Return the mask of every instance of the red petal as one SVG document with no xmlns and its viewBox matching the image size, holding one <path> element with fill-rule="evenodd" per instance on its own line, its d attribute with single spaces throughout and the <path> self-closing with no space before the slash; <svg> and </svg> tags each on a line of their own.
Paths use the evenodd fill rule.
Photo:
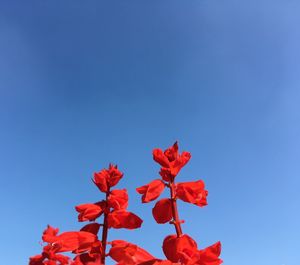
<svg viewBox="0 0 300 265">
<path fill-rule="evenodd" d="M 78 221 L 82 222 L 85 221 L 93 221 L 100 216 L 103 212 L 103 208 L 98 204 L 82 204 L 75 207 L 76 211 L 79 213 L 78 217 Z"/>
<path fill-rule="evenodd" d="M 221 246 L 220 242 L 218 242 L 213 245 L 202 250 L 199 250 L 189 257 L 185 256 L 182 260 L 182 263 L 186 265 L 220 265 L 223 261 L 219 258 L 221 250 Z"/>
<path fill-rule="evenodd" d="M 178 159 L 177 159 L 181 165 L 182 167 L 186 165 L 190 159 L 191 158 L 191 154 L 189 152 L 183 151 L 185 152 L 182 152 Z"/>
<path fill-rule="evenodd" d="M 178 155 L 178 145 L 177 141 L 173 144 L 174 145 L 170 147 L 164 151 L 165 156 L 167 157 L 170 162 L 171 162 L 177 159 Z"/>
<path fill-rule="evenodd" d="M 165 185 L 163 181 L 158 179 L 156 180 L 154 180 L 148 184 L 140 187 L 135 190 L 140 194 L 143 194 L 142 198 L 142 202 L 145 203 L 152 201 L 159 197 L 160 195 L 163 191 L 165 187 Z"/>
<path fill-rule="evenodd" d="M 116 185 L 123 176 L 123 174 L 118 168 L 116 165 L 111 164 L 109 165 L 108 174 L 109 174 L 108 183 L 109 187 L 112 187 Z"/>
<path fill-rule="evenodd" d="M 188 152 L 182 152 L 182 153 L 177 159 L 172 162 L 170 167 L 171 169 L 171 173 L 174 177 L 175 176 L 178 174 L 182 167 L 184 167 L 190 159 L 191 158 L 191 154 Z"/>
<path fill-rule="evenodd" d="M 203 263 L 199 263 L 199 264 L 208 265 L 218 265 L 222 263 L 222 261 L 219 257 L 221 253 L 221 243 L 219 242 L 216 243 L 204 249 L 199 251 L 200 256 L 199 260 Z"/>
<path fill-rule="evenodd" d="M 153 159 L 163 167 L 169 167 L 169 162 L 168 158 L 161 149 L 154 149 L 153 152 Z"/>
<path fill-rule="evenodd" d="M 78 232 L 65 232 L 58 236 L 51 242 L 50 242 L 52 247 L 56 249 L 56 252 L 61 252 L 72 251 L 78 248 L 79 247 Z"/>
<path fill-rule="evenodd" d="M 172 261 L 173 262 L 177 262 L 181 260 L 185 255 L 192 256 L 197 250 L 197 244 L 192 238 L 187 235 L 182 235 L 181 237 L 177 237 L 177 235 L 168 235 L 164 240 L 163 245 L 163 249 L 164 253 L 168 260 Z"/>
<path fill-rule="evenodd" d="M 169 199 L 162 199 L 157 202 L 152 210 L 152 212 L 153 216 L 157 223 L 162 224 L 168 222 L 172 219 L 172 207 L 171 200 Z"/>
<path fill-rule="evenodd" d="M 121 190 L 115 190 L 111 191 L 111 192 L 108 198 L 108 205 L 116 210 L 125 209 L 128 207 L 128 196 L 126 188 Z"/>
<path fill-rule="evenodd" d="M 201 207 L 207 205 L 207 202 L 206 198 L 208 194 L 207 190 L 204 189 L 205 185 L 203 181 L 199 180 L 200 181 L 179 183 L 177 184 L 176 193 L 177 197 L 182 200 L 186 202 L 192 203 Z"/>
<path fill-rule="evenodd" d="M 58 234 L 59 230 L 58 228 L 54 228 L 49 225 L 48 224 L 47 229 L 45 229 L 43 233 L 42 240 L 45 242 L 52 242 L 53 239 L 54 241 L 57 234 Z"/>
<path fill-rule="evenodd" d="M 108 216 L 108 227 L 111 228 L 111 227 L 114 228 L 118 229 L 121 228 L 131 229 L 135 229 L 140 227 L 143 221 L 136 215 L 130 212 L 129 212 L 122 210 L 118 210 L 120 211 L 115 211 L 111 212 Z"/>
<path fill-rule="evenodd" d="M 78 243 L 79 241 L 78 248 L 72 252 L 76 253 L 81 253 L 85 251 L 90 250 L 93 246 L 93 245 L 97 240 L 97 236 L 91 233 L 83 231 L 77 232 L 78 234 Z"/>
<path fill-rule="evenodd" d="M 163 180 L 168 182 L 172 180 L 174 177 L 173 175 L 172 177 L 171 170 L 170 168 L 163 168 L 163 166 L 160 170 L 159 174 L 160 174 Z"/>
<path fill-rule="evenodd" d="M 109 177 L 109 175 L 106 169 L 104 169 L 99 172 L 94 173 L 94 177 L 93 181 L 97 187 L 98 187 L 101 192 L 107 192 L 108 190 L 107 180 Z"/>
<path fill-rule="evenodd" d="M 45 242 L 47 242 L 51 244 L 45 247 L 44 248 L 45 251 L 54 252 L 60 252 L 73 251 L 77 253 L 81 251 L 83 251 L 87 250 L 91 247 L 92 243 L 96 241 L 96 237 L 94 234 L 87 232 L 81 231 L 79 232 L 65 232 L 57 236 L 49 237 L 47 238 L 43 237 Z"/>
<path fill-rule="evenodd" d="M 154 259 L 154 257 L 146 251 L 138 246 L 125 241 L 119 240 L 116 240 L 112 241 L 112 246 L 109 252 L 109 256 L 120 264 L 133 265 L 135 265 L 141 263 L 145 261 Z"/>
</svg>

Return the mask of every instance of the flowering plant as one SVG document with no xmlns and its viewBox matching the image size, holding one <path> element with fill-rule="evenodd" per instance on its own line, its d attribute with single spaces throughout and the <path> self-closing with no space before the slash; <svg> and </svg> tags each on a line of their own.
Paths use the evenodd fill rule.
<svg viewBox="0 0 300 265">
<path fill-rule="evenodd" d="M 136 189 L 138 193 L 142 195 L 142 203 L 147 203 L 155 200 L 161 195 L 165 188 L 169 188 L 169 197 L 158 200 L 152 210 L 153 217 L 159 225 L 167 223 L 174 225 L 176 233 L 165 237 L 162 248 L 166 259 L 157 258 L 135 244 L 120 240 L 107 241 L 109 229 L 136 229 L 140 227 L 143 221 L 140 217 L 127 210 L 128 204 L 128 195 L 126 189 L 113 189 L 123 177 L 123 173 L 114 165 L 110 164 L 108 168 L 94 174 L 93 182 L 104 195 L 104 200 L 97 202 L 78 205 L 75 208 L 78 213 L 78 222 L 90 221 L 78 231 L 64 232 L 59 235 L 59 230 L 48 225 L 42 236 L 42 240 L 46 243 L 41 254 L 29 258 L 29 265 L 104 265 L 108 256 L 117 262 L 116 265 L 219 265 L 223 261 L 219 258 L 222 245 L 218 242 L 204 249 L 198 249 L 196 241 L 191 236 L 184 234 L 181 225 L 184 221 L 180 219 L 177 204 L 177 199 L 202 207 L 206 206 L 208 193 L 202 180 L 178 183 L 175 181 L 180 171 L 189 161 L 192 155 L 188 152 L 179 153 L 177 141 L 175 144 L 164 151 L 158 148 L 153 150 L 153 158 L 160 166 L 160 178 L 153 180 L 149 183 Z M 74 259 L 60 253 L 69 252 L 75 254 Z M 103 216 L 103 222 L 99 223 L 95 220 Z M 110 249 L 106 250 L 109 244 Z"/>
</svg>

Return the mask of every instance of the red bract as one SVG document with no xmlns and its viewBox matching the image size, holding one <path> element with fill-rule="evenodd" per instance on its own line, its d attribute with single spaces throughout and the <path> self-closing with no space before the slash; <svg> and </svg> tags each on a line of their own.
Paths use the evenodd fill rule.
<svg viewBox="0 0 300 265">
<path fill-rule="evenodd" d="M 178 198 L 186 202 L 192 203 L 198 206 L 202 207 L 207 205 L 207 201 L 206 198 L 208 194 L 208 191 L 204 189 L 205 187 L 205 183 L 201 180 L 197 180 L 199 181 L 192 182 L 188 182 L 178 183 L 176 186 L 176 194 Z"/>
<path fill-rule="evenodd" d="M 153 207 L 152 212 L 153 216 L 157 223 L 162 224 L 168 222 L 172 219 L 173 215 L 172 214 L 172 204 L 170 199 L 165 199 L 167 198 L 159 200 L 157 203 L 156 202 L 154 209 Z"/>
<path fill-rule="evenodd" d="M 183 235 L 179 237 L 176 235 L 169 235 L 164 239 L 163 246 L 163 251 L 165 255 L 168 259 L 169 260 L 173 262 L 178 262 L 183 260 L 185 256 L 191 257 L 196 251 L 197 253 L 197 244 L 191 237 L 187 235 Z"/>
<path fill-rule="evenodd" d="M 217 243 L 202 250 L 197 251 L 193 256 L 189 258 L 187 257 L 184 261 L 186 265 L 219 265 L 223 262 L 222 261 L 219 257 L 221 252 L 221 244 L 222 243 L 218 242 Z"/>
<path fill-rule="evenodd" d="M 153 152 L 153 159 L 163 167 L 169 168 L 168 167 L 170 166 L 170 162 L 168 158 L 161 149 L 154 149 Z"/>
<path fill-rule="evenodd" d="M 107 192 L 109 189 L 110 188 L 116 185 L 123 176 L 123 174 L 122 172 L 118 170 L 117 166 L 110 164 L 108 169 L 104 169 L 97 173 L 94 173 L 94 178 L 93 180 L 96 185 L 99 189 L 99 190 L 103 192 Z"/>
<path fill-rule="evenodd" d="M 44 232 L 42 238 L 44 242 L 50 243 L 51 249 L 55 252 L 61 252 L 74 251 L 78 253 L 83 252 L 89 249 L 94 242 L 96 241 L 96 237 L 94 234 L 87 232 L 83 231 L 77 232 L 65 232 L 59 235 L 57 235 L 58 231 L 58 229 L 54 229 L 53 227 L 49 226 L 48 227 Z"/>
<path fill-rule="evenodd" d="M 154 180 L 148 184 L 140 187 L 135 189 L 138 193 L 143 195 L 142 198 L 142 202 L 145 203 L 152 201 L 159 197 L 160 195 L 163 191 L 165 187 L 165 183 L 162 181 L 158 179 L 156 180 Z"/>
<path fill-rule="evenodd" d="M 142 219 L 141 219 L 136 215 L 130 212 L 128 212 L 124 210 L 120 210 L 118 211 L 114 211 L 108 215 L 108 227 L 117 229 L 122 228 L 131 229 L 135 229 L 140 227 L 143 221 Z"/>
<path fill-rule="evenodd" d="M 143 249 L 134 244 L 132 244 L 128 242 L 120 240 L 116 240 L 112 241 L 112 246 L 109 252 L 109 256 L 119 263 L 119 265 L 135 265 L 146 261 L 155 259 L 153 256 Z"/>
<path fill-rule="evenodd" d="M 105 208 L 105 203 L 101 202 L 93 204 L 82 204 L 75 207 L 76 211 L 79 212 L 78 219 L 78 221 L 82 222 L 85 221 L 93 221 L 100 216 L 103 212 Z"/>
<path fill-rule="evenodd" d="M 116 210 L 125 209 L 128 207 L 128 196 L 126 188 L 121 190 L 115 190 L 111 191 L 108 197 L 108 206 Z"/>
<path fill-rule="evenodd" d="M 175 141 L 174 145 L 165 150 L 164 152 L 160 149 L 154 149 L 153 152 L 153 159 L 162 166 L 160 173 L 160 174 L 165 181 L 169 181 L 176 177 L 179 172 L 184 165 L 189 161 L 191 156 L 189 152 L 182 152 L 182 154 L 178 154 L 178 145 Z"/>
</svg>

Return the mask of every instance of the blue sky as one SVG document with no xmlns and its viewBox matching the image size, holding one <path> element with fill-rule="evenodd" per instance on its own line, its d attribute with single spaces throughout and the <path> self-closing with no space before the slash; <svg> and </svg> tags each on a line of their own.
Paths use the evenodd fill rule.
<svg viewBox="0 0 300 265">
<path fill-rule="evenodd" d="M 90 180 L 93 173 L 107 166 L 109 162 L 117 163 L 125 175 L 118 188 L 128 188 L 130 196 L 129 209 L 144 218 L 143 227 L 138 231 L 111 231 L 109 239 L 123 239 L 139 244 L 158 257 L 164 257 L 160 247 L 164 237 L 174 231 L 169 225 L 157 225 L 151 216 L 153 204 L 142 205 L 135 188 L 157 177 L 158 167 L 152 160 L 151 150 L 155 147 L 167 147 L 178 139 L 181 149 L 192 152 L 192 159 L 178 177 L 179 181 L 203 179 L 209 191 L 208 207 L 202 209 L 181 203 L 179 207 L 181 218 L 187 220 L 182 229 L 198 241 L 201 248 L 220 240 L 223 245 L 222 257 L 228 265 L 298 265 L 300 257 L 299 247 L 300 123 L 300 29 L 300 1 L 259 0 L 121 1 L 60 1 L 14 1 L 2 0 L 0 4 L 0 192 L 2 217 L 0 221 L 1 247 L 1 264 L 27 264 L 28 257 L 40 252 L 39 240 L 47 223 L 66 231 L 80 228 L 73 206 L 81 203 L 98 201 L 101 196 Z"/>
</svg>

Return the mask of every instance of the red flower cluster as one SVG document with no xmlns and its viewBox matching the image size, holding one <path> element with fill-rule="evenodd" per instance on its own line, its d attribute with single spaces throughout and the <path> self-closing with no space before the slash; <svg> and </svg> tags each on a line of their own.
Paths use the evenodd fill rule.
<svg viewBox="0 0 300 265">
<path fill-rule="evenodd" d="M 55 229 L 50 226 L 44 231 L 42 238 L 44 242 L 48 243 L 43 249 L 42 254 L 34 256 L 30 258 L 29 265 L 98 265 L 105 264 L 105 258 L 109 254 L 113 259 L 116 255 L 113 247 L 107 255 L 106 251 L 108 231 L 110 228 L 121 229 L 119 228 L 134 229 L 139 228 L 143 221 L 138 216 L 131 212 L 127 211 L 128 203 L 128 195 L 126 189 L 112 189 L 119 181 L 123 177 L 123 173 L 115 166 L 110 164 L 108 169 L 104 169 L 94 174 L 93 181 L 100 191 L 105 194 L 105 199 L 99 202 L 82 204 L 75 207 L 78 214 L 78 222 L 90 221 L 91 223 L 86 225 L 78 232 L 66 232 L 58 235 L 58 229 Z M 61 252 L 70 252 L 77 254 L 72 261 L 69 257 L 57 253 Z M 103 215 L 103 223 L 93 222 L 98 218 Z M 98 240 L 98 233 L 102 226 L 102 238 Z M 127 263 L 118 263 L 124 265 Z"/>
<path fill-rule="evenodd" d="M 201 207 L 207 205 L 207 197 L 208 193 L 202 180 L 191 182 L 187 182 L 175 183 L 175 178 L 183 167 L 187 164 L 191 157 L 189 152 L 178 153 L 178 145 L 176 141 L 175 144 L 164 151 L 160 149 L 153 149 L 153 158 L 161 167 L 159 173 L 162 179 L 156 179 L 145 185 L 136 189 L 138 193 L 142 194 L 142 202 L 147 203 L 156 199 L 160 196 L 166 187 L 170 189 L 170 197 L 161 199 L 157 202 L 152 210 L 153 216 L 157 223 L 162 224 L 169 222 L 175 226 L 176 234 L 167 236 L 164 240 L 163 245 L 163 250 L 168 262 L 190 265 L 220 265 L 222 261 L 219 257 L 221 250 L 221 244 L 219 242 L 203 250 L 199 250 L 196 243 L 189 235 L 183 234 L 181 225 L 184 221 L 179 219 L 177 204 L 177 200 L 179 199 L 185 202 L 194 204 Z"/>
<path fill-rule="evenodd" d="M 135 229 L 141 226 L 142 220 L 136 215 L 126 210 L 128 206 L 128 195 L 126 189 L 118 190 L 111 190 L 111 188 L 115 186 L 123 176 L 123 173 L 118 170 L 117 166 L 110 164 L 108 169 L 104 169 L 99 172 L 94 174 L 94 178 L 93 181 L 98 188 L 102 192 L 106 194 L 106 199 L 102 201 L 94 203 L 82 204 L 75 207 L 76 211 L 79 213 L 78 218 L 79 221 L 93 221 L 99 217 L 104 213 L 104 229 L 110 228 L 114 228 L 118 229 L 120 228 Z"/>
<path fill-rule="evenodd" d="M 153 149 L 153 159 L 161 165 L 159 173 L 162 179 L 156 179 L 147 184 L 136 189 L 142 196 L 142 202 L 146 203 L 156 200 L 167 187 L 170 192 L 170 196 L 157 201 L 152 211 L 154 219 L 160 224 L 169 223 L 175 226 L 176 234 L 167 236 L 163 242 L 163 249 L 166 259 L 160 259 L 153 256 L 145 250 L 134 244 L 121 240 L 114 240 L 107 243 L 108 233 L 110 228 L 118 229 L 122 228 L 131 229 L 139 228 L 143 221 L 134 213 L 127 211 L 128 203 L 128 194 L 126 189 L 113 189 L 124 175 L 116 166 L 110 164 L 108 168 L 94 174 L 93 182 L 104 195 L 104 199 L 94 203 L 79 204 L 75 208 L 78 213 L 78 222 L 90 221 L 78 231 L 66 232 L 58 234 L 59 230 L 49 226 L 43 233 L 42 239 L 46 244 L 43 248 L 42 254 L 31 257 L 28 265 L 105 265 L 105 261 L 108 256 L 117 262 L 117 265 L 220 265 L 223 261 L 219 258 L 221 250 L 221 245 L 219 241 L 213 245 L 202 250 L 198 249 L 197 243 L 188 235 L 183 233 L 181 225 L 184 221 L 179 219 L 177 204 L 177 199 L 202 207 L 207 205 L 207 197 L 208 193 L 202 180 L 191 182 L 175 183 L 175 178 L 190 159 L 191 155 L 187 152 L 178 153 L 177 141 L 173 146 L 163 151 L 159 149 Z M 59 253 L 71 252 L 75 255 L 74 259 Z M 102 216 L 104 221 L 100 223 L 95 221 Z M 101 236 L 97 236 L 101 230 Z M 106 251 L 108 244 L 110 249 Z"/>
</svg>

